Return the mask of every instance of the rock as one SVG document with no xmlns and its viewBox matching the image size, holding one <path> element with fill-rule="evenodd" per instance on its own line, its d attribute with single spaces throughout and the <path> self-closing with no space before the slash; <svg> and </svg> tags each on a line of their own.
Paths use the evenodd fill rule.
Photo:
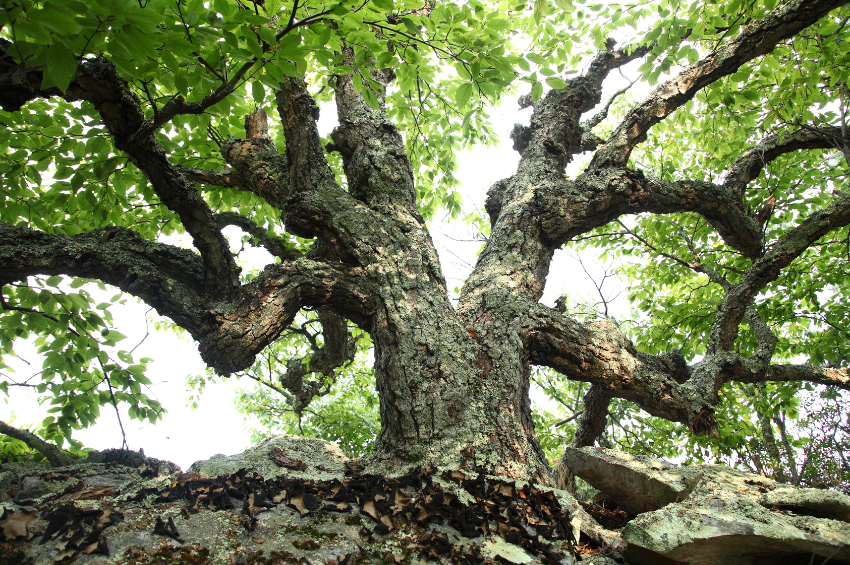
<svg viewBox="0 0 850 565">
<path fill-rule="evenodd" d="M 615 500 L 622 509 L 632 514 L 654 510 L 684 499 L 690 492 L 695 482 L 694 478 L 684 471 L 669 463 L 656 459 L 632 455 L 613 450 L 587 448 L 579 449 L 567 447 L 563 459 L 572 472 Z"/>
<path fill-rule="evenodd" d="M 203 479 L 234 473 L 242 469 L 257 473 L 267 479 L 273 479 L 280 476 L 329 480 L 342 477 L 346 470 L 347 458 L 336 444 L 322 440 L 288 435 L 281 435 L 267 439 L 239 454 L 231 456 L 216 455 L 207 460 L 196 462 L 190 466 L 189 472 L 198 472 Z"/>
<path fill-rule="evenodd" d="M 776 489 L 766 493 L 761 503 L 772 508 L 791 511 L 796 514 L 833 519 L 850 523 L 850 497 L 842 493 L 824 489 L 800 488 L 795 488 L 784 485 L 777 485 Z"/>
<path fill-rule="evenodd" d="M 93 451 L 88 453 L 86 463 L 115 463 L 126 467 L 145 468 L 143 472 L 143 476 L 166 476 L 181 471 L 179 467 L 173 463 L 166 461 L 150 457 L 146 457 L 142 449 L 137 452 L 121 449 L 108 449 L 101 451 Z"/>
<path fill-rule="evenodd" d="M 249 565 L 291 563 L 423 564 L 428 562 L 477 563 L 542 563 L 572 565 L 578 532 L 619 543 L 619 535 L 595 526 L 568 493 L 490 477 L 433 469 L 417 469 L 395 478 L 363 473 L 357 465 L 349 465 L 334 443 L 280 435 L 236 456 L 216 456 L 194 464 L 188 472 L 160 476 L 146 463 L 136 467 L 115 462 L 83 463 L 53 469 L 25 463 L 0 468 L 0 478 L 9 489 L 24 486 L 41 494 L 36 498 L 0 503 L 0 563 L 39 565 L 65 561 L 80 565 L 149 565 L 169 563 L 203 563 L 209 565 Z M 599 557 L 588 562 L 609 565 L 612 561 Z"/>
<path fill-rule="evenodd" d="M 836 492 L 797 488 L 723 466 L 707 465 L 677 467 L 652 459 L 604 449 L 569 449 L 568 461 L 576 461 L 576 468 L 569 467 L 574 473 L 617 499 L 623 505 L 632 508 L 651 508 L 633 519 L 623 528 L 624 558 L 633 565 L 695 564 L 706 565 L 772 564 L 783 565 L 822 563 L 829 557 L 831 563 L 850 563 L 850 497 Z"/>
</svg>

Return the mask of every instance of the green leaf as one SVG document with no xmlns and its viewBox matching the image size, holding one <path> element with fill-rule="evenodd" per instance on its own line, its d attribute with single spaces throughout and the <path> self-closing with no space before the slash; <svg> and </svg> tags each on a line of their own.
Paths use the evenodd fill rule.
<svg viewBox="0 0 850 565">
<path fill-rule="evenodd" d="M 421 34 L 419 28 L 413 20 L 409 17 L 403 17 L 401 20 L 404 25 L 407 29 L 409 33 L 415 37 L 417 37 Z"/>
<path fill-rule="evenodd" d="M 549 9 L 549 5 L 548 0 L 535 0 L 534 5 L 534 18 L 537 23 L 545 19 L 548 14 Z"/>
<path fill-rule="evenodd" d="M 372 0 L 372 4 L 378 8 L 382 11 L 389 12 L 394 9 L 393 0 Z"/>
<path fill-rule="evenodd" d="M 265 90 L 263 86 L 259 81 L 252 82 L 252 96 L 254 100 L 258 105 L 262 105 L 265 95 Z"/>
<path fill-rule="evenodd" d="M 113 330 L 103 330 L 102 334 L 105 340 L 112 343 L 116 343 L 125 339 L 127 339 L 125 335 L 117 331 Z"/>
<path fill-rule="evenodd" d="M 47 75 L 55 86 L 62 92 L 66 91 L 71 82 L 76 74 L 77 65 L 77 61 L 73 52 L 62 43 L 56 42 L 47 52 Z"/>
<path fill-rule="evenodd" d="M 531 92 L 532 98 L 536 101 L 538 101 L 542 95 L 543 91 L 543 85 L 539 82 L 535 82 L 532 88 Z"/>
<path fill-rule="evenodd" d="M 465 83 L 458 87 L 455 95 L 455 99 L 459 107 L 462 108 L 472 103 L 472 85 L 469 83 Z"/>
</svg>

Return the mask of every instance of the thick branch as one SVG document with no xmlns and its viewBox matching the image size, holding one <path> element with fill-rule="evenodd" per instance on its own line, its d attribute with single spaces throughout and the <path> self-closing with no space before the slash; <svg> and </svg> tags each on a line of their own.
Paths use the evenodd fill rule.
<svg viewBox="0 0 850 565">
<path fill-rule="evenodd" d="M 763 368 L 768 366 L 772 358 L 775 351 L 778 339 L 769 326 L 764 321 L 754 304 L 750 304 L 745 313 L 745 317 L 757 339 L 757 351 L 747 360 L 756 367 Z"/>
<path fill-rule="evenodd" d="M 335 93 L 337 111 L 340 125 L 332 133 L 333 149 L 339 151 L 342 157 L 350 194 L 370 206 L 381 205 L 400 206 L 409 210 L 415 210 L 416 193 L 412 166 L 405 152 L 402 138 L 396 127 L 388 118 L 385 105 L 386 85 L 394 77 L 389 70 L 380 70 L 371 75 L 364 69 L 371 83 L 357 71 L 337 78 Z M 377 101 L 376 109 L 355 89 L 355 81 L 359 81 L 364 89 L 370 89 Z M 348 59 L 353 59 L 353 52 L 348 49 Z"/>
<path fill-rule="evenodd" d="M 841 129 L 837 127 L 821 127 L 819 128 L 804 128 L 791 133 L 775 134 L 770 136 L 746 151 L 735 161 L 726 174 L 725 186 L 743 195 L 749 182 L 760 174 L 762 168 L 775 159 L 784 154 L 798 150 L 813 149 L 829 149 L 835 147 L 835 140 L 843 139 Z"/>
<path fill-rule="evenodd" d="M 279 155 L 274 143 L 269 137 L 242 139 L 229 138 L 221 147 L 221 153 L 227 163 L 235 169 L 235 174 L 241 183 L 235 188 L 256 194 L 262 197 L 271 205 L 280 210 L 285 217 L 287 199 L 291 193 L 291 181 L 289 173 L 289 163 L 286 155 Z"/>
<path fill-rule="evenodd" d="M 207 185 L 244 190 L 245 181 L 237 171 L 231 170 L 212 171 L 193 167 L 177 166 L 176 169 L 190 182 L 195 182 Z"/>
<path fill-rule="evenodd" d="M 39 452 L 54 466 L 62 466 L 72 464 L 72 459 L 64 453 L 56 446 L 45 441 L 28 431 L 19 429 L 4 422 L 0 421 L 0 433 L 23 442 L 30 448 Z"/>
<path fill-rule="evenodd" d="M 542 235 L 551 246 L 559 246 L 572 238 L 611 221 L 622 215 L 644 212 L 658 213 L 693 212 L 700 214 L 715 228 L 729 246 L 752 258 L 760 257 L 763 247 L 763 235 L 759 222 L 745 212 L 740 194 L 727 187 L 701 181 L 680 181 L 672 182 L 645 176 L 640 172 L 627 169 L 598 169 L 585 171 L 573 183 L 563 178 L 538 188 L 535 202 L 539 211 Z"/>
<path fill-rule="evenodd" d="M 683 422 L 689 425 L 707 402 L 701 391 L 694 391 L 689 381 L 690 369 L 678 353 L 653 356 L 639 353 L 614 323 L 606 320 L 584 325 L 551 309 L 537 305 L 524 320 L 526 349 L 533 364 L 551 367 L 569 379 L 592 383 L 596 388 L 595 394 L 622 398 L 632 401 L 651 414 L 673 421 Z M 599 421 L 593 416 L 594 424 Z"/>
<path fill-rule="evenodd" d="M 224 375 L 250 367 L 255 355 L 275 339 L 291 322 L 303 306 L 331 309 L 364 326 L 375 307 L 369 299 L 375 293 L 365 288 L 365 274 L 357 269 L 344 271 L 333 268 L 324 263 L 304 258 L 269 266 L 256 278 L 241 287 L 231 303 L 212 302 L 198 290 L 203 288 L 203 269 L 200 258 L 190 251 L 142 239 L 130 230 L 114 227 L 100 229 L 74 236 L 49 234 L 0 222 L 0 285 L 38 274 L 54 275 L 58 274 L 102 280 L 140 298 L 189 332 L 199 343 L 202 356 L 209 365 Z"/>
<path fill-rule="evenodd" d="M 770 365 L 765 370 L 753 372 L 748 370 L 745 363 L 729 367 L 725 381 L 731 381 L 755 383 L 764 382 L 806 382 L 837 387 L 846 390 L 850 390 L 850 369 L 844 368 L 821 367 L 810 365 Z"/>
<path fill-rule="evenodd" d="M 757 260 L 736 285 L 729 291 L 721 304 L 710 332 L 707 351 L 709 355 L 717 351 L 731 351 L 734 347 L 734 342 L 738 335 L 738 328 L 748 308 L 758 293 L 779 276 L 782 269 L 789 265 L 819 239 L 834 229 L 850 224 L 850 197 L 845 197 L 826 208 L 813 213 L 796 227 L 788 231 L 784 237 L 772 246 L 761 259 Z"/>
<path fill-rule="evenodd" d="M 562 172 L 574 154 L 582 151 L 582 134 L 584 130 L 579 122 L 581 115 L 596 106 L 601 100 L 602 83 L 610 71 L 646 54 L 647 49 L 642 47 L 630 50 L 613 50 L 613 42 L 609 40 L 608 50 L 600 51 L 591 62 L 585 75 L 568 80 L 564 88 L 551 91 L 535 104 L 530 127 L 516 126 L 513 131 L 514 147 L 523 156 L 519 168 L 520 173 L 530 168 L 542 168 L 558 174 Z"/>
<path fill-rule="evenodd" d="M 299 415 L 310 403 L 314 396 L 328 394 L 331 385 L 335 380 L 335 370 L 352 362 L 356 354 L 356 341 L 349 332 L 346 320 L 332 313 L 320 312 L 319 317 L 322 328 L 323 344 L 320 348 L 315 343 L 309 361 L 301 358 L 294 358 L 287 361 L 285 374 L 280 376 L 280 386 L 291 394 L 290 402 L 294 412 Z M 309 374 L 320 375 L 317 381 L 304 381 Z"/>
<path fill-rule="evenodd" d="M 201 259 L 191 251 L 143 239 L 134 232 L 125 228 L 113 227 L 103 228 L 73 236 L 49 234 L 25 227 L 0 222 L 0 285 L 22 280 L 31 275 L 62 275 L 98 279 L 144 300 L 161 314 L 169 317 L 197 338 L 209 331 L 207 314 L 210 301 L 202 294 L 204 287 L 204 272 Z"/>
<path fill-rule="evenodd" d="M 219 373 L 225 375 L 247 369 L 253 364 L 255 356 L 274 340 L 291 324 L 299 310 L 304 307 L 334 311 L 362 326 L 367 326 L 367 320 L 376 306 L 373 302 L 374 290 L 367 288 L 366 274 L 359 268 L 340 269 L 308 258 L 298 259 L 268 266 L 259 276 L 241 287 L 241 298 L 228 309 L 216 313 L 216 329 L 206 335 L 199 348 L 204 361 Z"/>
<path fill-rule="evenodd" d="M 240 228 L 250 236 L 252 245 L 263 247 L 271 254 L 284 260 L 292 260 L 298 258 L 301 254 L 296 250 L 290 250 L 277 238 L 269 236 L 266 230 L 259 226 L 248 218 L 236 212 L 227 212 L 217 214 L 214 219 L 219 230 L 226 226 L 235 226 Z"/>
<path fill-rule="evenodd" d="M 753 259 L 761 258 L 764 243 L 762 227 L 756 218 L 745 211 L 741 195 L 746 185 L 761 169 L 763 165 L 782 154 L 796 150 L 832 147 L 827 135 L 836 133 L 838 128 L 821 130 L 824 136 L 810 130 L 800 130 L 785 137 L 773 136 L 743 154 L 730 169 L 725 186 L 702 181 L 666 181 L 625 169 L 587 170 L 572 183 L 563 179 L 538 191 L 538 202 L 542 211 L 541 220 L 545 237 L 555 245 L 561 245 L 573 237 L 605 224 L 621 215 L 643 212 L 659 213 L 694 212 L 704 217 L 730 247 Z"/>
<path fill-rule="evenodd" d="M 237 189 L 256 193 L 281 212 L 281 218 L 288 232 L 307 238 L 319 237 L 329 248 L 334 249 L 333 258 L 347 262 L 357 262 L 357 254 L 362 246 L 360 239 L 368 226 L 372 226 L 372 234 L 378 233 L 381 229 L 374 226 L 376 219 L 374 213 L 361 205 L 336 183 L 321 147 L 315 121 L 318 109 L 301 82 L 294 80 L 282 86 L 285 91 L 277 94 L 279 110 L 289 113 L 281 115 L 286 130 L 287 155 L 280 155 L 273 141 L 266 136 L 255 137 L 243 140 L 230 138 L 222 145 L 221 152 L 226 162 L 233 167 L 240 183 Z"/>
<path fill-rule="evenodd" d="M 570 79 L 563 89 L 552 90 L 535 105 L 530 127 L 516 126 L 512 134 L 516 149 L 522 154 L 517 175 L 495 184 L 488 195 L 486 206 L 493 225 L 491 236 L 461 294 L 459 308 L 462 316 L 478 302 L 505 306 L 500 315 L 510 317 L 519 314 L 520 303 L 507 295 L 536 302 L 542 294 L 555 245 L 545 232 L 546 197 L 564 181 L 563 172 L 572 155 L 582 150 L 584 132 L 579 122 L 581 115 L 596 106 L 601 101 L 601 83 L 611 70 L 639 56 L 642 51 L 607 50 L 597 54 L 585 76 Z M 586 200 L 583 195 L 578 195 L 577 202 Z"/>
<path fill-rule="evenodd" d="M 836 7 L 846 4 L 847 0 L 798 0 L 779 6 L 764 18 L 745 27 L 736 38 L 720 47 L 701 60 L 686 69 L 676 77 L 659 85 L 644 102 L 630 110 L 612 135 L 607 145 L 596 153 L 589 168 L 625 167 L 634 147 L 645 139 L 650 128 L 664 119 L 695 96 L 697 92 L 709 84 L 725 76 L 732 74 L 745 63 L 772 50 L 778 43 L 795 35 L 808 26 L 812 25 Z"/>
<path fill-rule="evenodd" d="M 280 89 L 276 91 L 276 100 L 286 139 L 286 155 L 290 169 L 291 190 L 297 193 L 314 191 L 321 187 L 337 187 L 333 173 L 324 155 L 316 123 L 319 117 L 319 109 L 315 101 L 307 91 L 305 82 L 301 79 L 292 78 L 279 85 Z"/>
<path fill-rule="evenodd" d="M 136 97 L 110 61 L 99 58 L 84 62 L 78 66 L 76 75 L 64 95 L 53 89 L 42 91 L 38 88 L 41 78 L 40 73 L 32 72 L 18 82 L 27 85 L 26 99 L 21 99 L 25 91 L 0 83 L 0 104 L 6 109 L 19 109 L 26 101 L 40 97 L 62 96 L 67 101 L 88 100 L 95 106 L 112 137 L 115 147 L 125 152 L 150 181 L 155 192 L 163 204 L 178 215 L 183 226 L 193 236 L 193 244 L 203 257 L 206 283 L 209 289 L 222 293 L 238 283 L 239 269 L 222 234 L 213 227 L 211 210 L 192 184 L 168 160 L 164 150 L 152 135 L 141 136 L 136 135 L 145 122 L 144 114 Z"/>
<path fill-rule="evenodd" d="M 578 422 L 574 439 L 570 446 L 577 447 L 593 446 L 604 430 L 607 422 L 608 412 L 608 407 L 612 398 L 610 394 L 606 392 L 603 386 L 595 384 L 590 386 L 589 391 L 584 395 L 583 402 L 584 408 L 583 413 Z"/>
</svg>

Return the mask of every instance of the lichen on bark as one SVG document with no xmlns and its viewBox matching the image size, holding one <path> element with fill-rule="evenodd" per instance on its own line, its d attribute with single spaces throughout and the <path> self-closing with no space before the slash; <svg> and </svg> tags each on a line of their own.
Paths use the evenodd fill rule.
<svg viewBox="0 0 850 565">
<path fill-rule="evenodd" d="M 610 40 L 581 73 L 535 102 L 529 126 L 516 127 L 513 140 L 521 158 L 516 174 L 495 184 L 486 198 L 493 230 L 454 307 L 449 299 L 439 258 L 417 203 L 416 178 L 400 132 L 387 115 L 386 90 L 394 76 L 386 70 L 348 72 L 334 78 L 332 86 L 340 122 L 324 148 L 316 125 L 319 109 L 302 78 L 285 78 L 274 87 L 277 117 L 259 110 L 248 116 L 246 139 L 218 139 L 227 170 L 215 172 L 171 161 L 156 131 L 181 112 L 197 114 L 227 95 L 227 86 L 197 105 L 177 98 L 151 120 L 116 65 L 103 56 L 83 60 L 66 90 L 41 88 L 42 72 L 36 69 L 0 75 L 0 106 L 14 112 L 33 99 L 58 97 L 92 103 L 115 146 L 147 177 L 159 202 L 178 218 L 198 253 L 143 239 L 129 228 L 108 227 L 71 236 L 45 233 L 24 225 L 0 224 L 0 285 L 12 284 L 38 274 L 97 278 L 140 298 L 195 337 L 205 363 L 224 376 L 250 367 L 257 354 L 281 335 L 304 307 L 351 321 L 372 336 L 382 426 L 371 461 L 372 469 L 401 471 L 424 463 L 551 484 L 550 469 L 534 433 L 529 395 L 531 365 L 549 366 L 571 379 L 593 383 L 579 443 L 592 443 L 607 397 L 628 398 L 653 415 L 681 422 L 697 434 L 714 432 L 713 410 L 719 388 L 727 381 L 805 380 L 848 388 L 847 370 L 769 365 L 776 341 L 754 308 L 753 299 L 795 259 L 823 235 L 850 222 L 850 197 L 844 196 L 806 218 L 767 250 L 760 224 L 744 206 L 742 193 L 761 168 L 752 155 L 771 160 L 787 152 L 828 147 L 837 132 L 801 133 L 761 141 L 730 167 L 724 185 L 700 180 L 670 181 L 653 177 L 629 165 L 630 154 L 653 126 L 683 106 L 707 85 L 732 75 L 743 65 L 818 21 L 842 1 L 810 0 L 785 3 L 655 89 L 645 101 L 633 107 L 605 141 L 589 133 L 611 105 L 586 121 L 581 118 L 601 102 L 602 84 L 610 72 L 650 51 L 651 45 L 618 48 Z M 753 264 L 734 286 L 697 263 L 691 268 L 716 279 L 726 293 L 710 333 L 706 358 L 689 367 L 672 353 L 657 356 L 639 352 L 615 324 L 606 321 L 586 324 L 539 303 L 556 248 L 624 214 L 690 212 L 701 215 L 733 249 Z M 217 215 L 203 195 L 204 186 L 221 186 L 249 193 L 276 209 L 286 232 L 315 241 L 309 253 L 291 252 L 255 225 L 226 213 Z M 238 225 L 280 259 L 248 281 L 240 281 L 237 261 L 221 231 L 225 225 Z M 758 353 L 745 359 L 734 348 L 742 320 L 760 329 Z M 594 152 L 589 165 L 574 180 L 564 179 L 564 169 L 577 153 Z M 326 152 L 339 152 L 347 184 L 338 184 Z M 267 136 L 268 119 L 277 120 L 283 132 L 281 145 Z M 293 371 L 292 387 L 306 398 L 310 391 Z M 342 58 L 351 63 L 355 53 L 345 46 Z M 1 40 L 0 55 L 9 55 L 9 43 Z M 369 88 L 374 105 L 360 93 Z"/>
</svg>

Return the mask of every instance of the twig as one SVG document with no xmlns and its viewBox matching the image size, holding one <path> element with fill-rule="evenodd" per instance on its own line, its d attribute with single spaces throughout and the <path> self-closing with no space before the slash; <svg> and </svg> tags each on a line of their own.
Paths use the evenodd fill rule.
<svg viewBox="0 0 850 565">
<path fill-rule="evenodd" d="M 110 393 L 111 402 L 115 410 L 117 418 L 122 435 L 122 449 L 127 449 L 128 445 L 126 439 L 126 435 L 121 418 L 119 409 L 117 405 L 117 400 L 115 399 L 113 387 L 101 360 L 98 355 L 98 360 Z"/>
<path fill-rule="evenodd" d="M 574 420 L 580 416 L 584 413 L 583 409 L 573 414 L 573 415 L 558 422 L 552 426 L 556 428 L 566 424 L 567 423 Z"/>
</svg>

